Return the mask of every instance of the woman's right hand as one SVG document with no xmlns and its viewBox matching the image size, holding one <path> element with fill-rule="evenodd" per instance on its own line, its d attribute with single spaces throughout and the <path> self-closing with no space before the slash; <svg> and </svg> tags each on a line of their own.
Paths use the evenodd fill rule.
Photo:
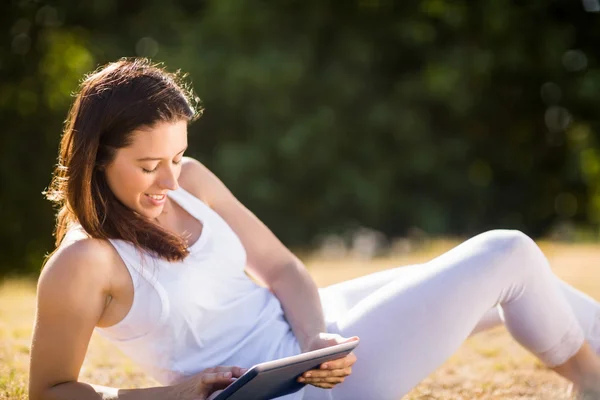
<svg viewBox="0 0 600 400">
<path fill-rule="evenodd" d="M 211 394 L 216 394 L 227 387 L 246 372 L 246 369 L 238 367 L 232 367 L 220 366 L 218 367 L 205 369 L 199 373 L 190 377 L 178 384 L 174 386 L 177 399 L 186 400 L 209 400 L 209 396 L 212 398 Z"/>
</svg>

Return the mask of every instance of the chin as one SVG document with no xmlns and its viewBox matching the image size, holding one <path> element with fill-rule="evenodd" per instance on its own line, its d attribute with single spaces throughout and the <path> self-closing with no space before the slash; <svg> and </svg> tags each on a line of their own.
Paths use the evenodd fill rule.
<svg viewBox="0 0 600 400">
<path fill-rule="evenodd" d="M 135 211 L 140 215 L 146 218 L 151 220 L 158 217 L 162 212 L 163 207 L 150 209 L 141 205 L 142 204 L 138 204 L 138 207 L 136 207 Z"/>
<path fill-rule="evenodd" d="M 152 220 L 160 216 L 162 212 L 162 207 L 158 210 L 149 210 L 145 209 L 141 214 L 145 216 L 147 218 Z"/>
</svg>

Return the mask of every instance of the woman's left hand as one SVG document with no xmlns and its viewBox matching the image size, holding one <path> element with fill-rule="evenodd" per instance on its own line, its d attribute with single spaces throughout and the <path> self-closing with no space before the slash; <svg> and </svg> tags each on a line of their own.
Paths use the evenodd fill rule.
<svg viewBox="0 0 600 400">
<path fill-rule="evenodd" d="M 352 371 L 352 366 L 357 359 L 353 352 L 346 356 L 335 360 L 331 360 L 321 364 L 319 369 L 309 370 L 304 373 L 298 378 L 298 382 L 309 384 L 320 388 L 329 389 L 344 381 L 346 377 L 350 375 Z M 321 333 L 310 341 L 307 346 L 307 351 L 317 350 L 335 345 L 360 340 L 355 336 L 351 338 L 345 338 L 337 334 Z"/>
</svg>

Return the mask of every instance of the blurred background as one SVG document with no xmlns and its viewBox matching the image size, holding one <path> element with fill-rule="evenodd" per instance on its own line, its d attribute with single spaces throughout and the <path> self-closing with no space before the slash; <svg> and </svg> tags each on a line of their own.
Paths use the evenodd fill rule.
<svg viewBox="0 0 600 400">
<path fill-rule="evenodd" d="M 3 32 L 0 49 L 0 276 L 38 274 L 45 254 L 53 250 L 54 209 L 41 193 L 49 184 L 68 107 L 83 75 L 119 57 L 142 56 L 186 72 L 205 109 L 204 116 L 190 127 L 190 154 L 212 169 L 248 207 L 291 248 L 321 251 L 326 256 L 337 257 L 356 250 L 366 258 L 385 252 L 408 251 L 412 243 L 430 238 L 467 236 L 492 228 L 517 228 L 532 236 L 574 241 L 596 241 L 600 232 L 600 125 L 598 115 L 600 96 L 600 3 L 596 0 L 387 1 L 383 0 L 246 2 L 227 0 L 90 0 L 86 1 L 4 0 L 0 6 L 0 20 Z"/>
</svg>

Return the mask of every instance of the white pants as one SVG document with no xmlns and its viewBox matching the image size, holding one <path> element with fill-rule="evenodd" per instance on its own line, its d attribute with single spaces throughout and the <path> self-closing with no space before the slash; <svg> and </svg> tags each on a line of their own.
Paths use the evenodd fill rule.
<svg viewBox="0 0 600 400">
<path fill-rule="evenodd" d="M 355 352 L 358 359 L 351 376 L 330 391 L 307 386 L 303 400 L 365 400 L 398 400 L 448 359 L 470 335 L 504 322 L 508 330 L 517 341 L 549 366 L 562 364 L 576 353 L 586 338 L 600 353 L 600 303 L 562 281 L 553 274 L 543 253 L 530 238 L 518 231 L 496 230 L 476 236 L 428 263 L 383 271 L 328 287 L 320 291 L 329 331 L 347 337 L 358 335 L 362 341 Z"/>
</svg>

